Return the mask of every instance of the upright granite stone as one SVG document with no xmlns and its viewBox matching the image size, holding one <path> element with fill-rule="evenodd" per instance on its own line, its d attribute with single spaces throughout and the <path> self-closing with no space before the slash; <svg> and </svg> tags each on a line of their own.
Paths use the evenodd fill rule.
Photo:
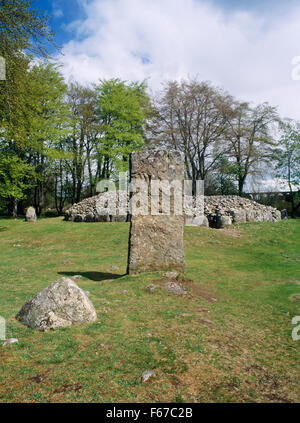
<svg viewBox="0 0 300 423">
<path fill-rule="evenodd" d="M 150 271 L 174 270 L 183 273 L 185 268 L 183 241 L 184 215 L 178 211 L 182 205 L 182 194 L 170 189 L 171 198 L 169 202 L 170 206 L 170 213 L 165 212 L 162 205 L 167 197 L 164 190 L 153 191 L 153 187 L 157 182 L 167 185 L 177 182 L 183 187 L 184 175 L 184 164 L 180 152 L 169 150 L 153 150 L 149 151 L 136 152 L 131 155 L 131 180 L 132 194 L 130 202 L 131 222 L 128 263 L 128 274 L 135 274 Z M 134 210 L 135 196 L 145 197 L 146 192 L 146 198 L 142 211 Z M 153 201 L 160 205 L 158 214 Z M 140 206 L 144 199 L 140 199 Z M 177 201 L 173 202 L 175 197 Z"/>
<path fill-rule="evenodd" d="M 26 218 L 25 218 L 27 222 L 36 222 L 37 218 L 35 209 L 33 208 L 35 207 L 29 207 L 26 212 Z"/>
</svg>

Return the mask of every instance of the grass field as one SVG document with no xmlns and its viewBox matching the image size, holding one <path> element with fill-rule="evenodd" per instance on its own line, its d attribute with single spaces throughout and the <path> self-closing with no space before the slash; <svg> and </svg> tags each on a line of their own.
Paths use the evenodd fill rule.
<svg viewBox="0 0 300 423">
<path fill-rule="evenodd" d="M 294 294 L 300 294 L 300 221 L 284 221 L 277 223 L 257 223 L 236 226 L 229 230 L 217 230 L 198 227 L 185 227 L 186 272 L 184 278 L 189 294 L 182 298 L 166 292 L 162 287 L 151 294 L 145 287 L 151 283 L 164 284 L 163 274 L 149 273 L 135 277 L 125 276 L 129 225 L 125 223 L 102 223 L 88 224 L 65 222 L 59 218 L 39 220 L 35 225 L 19 220 L 0 219 L 0 314 L 7 320 L 7 337 L 19 338 L 19 343 L 0 348 L 0 402 L 267 402 L 300 402 L 300 342 L 292 339 L 292 318 L 300 313 L 300 302 L 292 299 Z M 82 274 L 77 284 L 89 292 L 98 314 L 98 322 L 89 325 L 73 327 L 45 333 L 36 332 L 20 324 L 14 317 L 26 300 L 60 277 Z M 146 370 L 153 370 L 158 375 L 148 383 L 141 383 L 141 374 Z M 110 270 L 111 266 L 118 266 L 119 270 Z"/>
</svg>

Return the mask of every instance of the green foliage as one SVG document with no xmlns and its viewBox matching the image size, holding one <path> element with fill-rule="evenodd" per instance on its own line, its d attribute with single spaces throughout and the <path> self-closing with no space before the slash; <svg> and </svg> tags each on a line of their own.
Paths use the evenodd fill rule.
<svg viewBox="0 0 300 423">
<path fill-rule="evenodd" d="M 100 141 L 102 145 L 102 153 L 112 159 L 116 164 L 118 170 L 128 170 L 128 161 L 130 153 L 143 147 L 144 143 L 143 136 L 144 126 L 146 122 L 147 114 L 147 108 L 149 104 L 149 100 L 146 91 L 146 87 L 145 83 L 127 83 L 118 79 L 102 80 L 96 87 L 98 94 L 98 115 L 102 125 L 102 136 Z"/>
<path fill-rule="evenodd" d="M 28 84 L 26 92 L 27 96 L 27 115 L 30 126 L 28 133 L 27 145 L 31 145 L 34 151 L 42 152 L 46 155 L 55 156 L 55 151 L 54 151 L 57 143 L 65 133 L 68 122 L 68 117 L 69 111 L 64 98 L 67 90 L 67 86 L 64 81 L 63 77 L 59 71 L 58 67 L 52 64 L 46 62 L 33 66 L 28 73 Z"/>
<path fill-rule="evenodd" d="M 228 159 L 225 155 L 221 155 L 215 162 L 214 171 L 208 174 L 205 180 L 205 195 L 237 195 L 238 193 L 235 182 L 236 178 L 236 168 L 235 164 Z"/>
<path fill-rule="evenodd" d="M 17 156 L 6 155 L 0 154 L 0 198 L 4 199 L 15 198 L 19 200 L 24 198 L 24 193 L 31 185 L 32 180 L 35 176 L 34 169 L 28 164 L 23 161 Z"/>
<path fill-rule="evenodd" d="M 29 58 L 21 55 L 16 55 L 8 61 L 7 80 L 0 83 L 0 113 L 1 141 L 0 150 L 8 155 L 13 164 L 18 164 L 24 171 L 28 168 L 28 176 L 23 172 L 19 173 L 18 180 L 7 175 L 10 185 L 9 191 L 11 198 L 19 199 L 24 197 L 24 193 L 28 187 L 26 180 L 31 177 L 31 168 L 35 170 L 40 176 L 35 180 L 39 188 L 45 177 L 45 170 L 49 168 L 49 159 L 63 153 L 59 153 L 56 147 L 58 141 L 63 134 L 67 123 L 67 116 L 68 110 L 64 100 L 64 94 L 67 88 L 56 66 L 42 62 L 37 65 L 30 66 Z M 14 183 L 16 184 L 13 190 Z"/>
<path fill-rule="evenodd" d="M 28 51 L 37 55 L 45 56 L 47 53 L 47 48 L 49 44 L 53 44 L 54 35 L 53 31 L 49 28 L 48 21 L 49 17 L 38 10 L 32 7 L 33 0 L 0 0 L 0 54 L 6 58 L 17 52 Z"/>
</svg>

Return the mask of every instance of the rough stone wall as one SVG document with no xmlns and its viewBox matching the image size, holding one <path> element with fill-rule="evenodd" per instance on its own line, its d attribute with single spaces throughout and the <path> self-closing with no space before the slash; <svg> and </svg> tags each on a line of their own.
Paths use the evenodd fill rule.
<svg viewBox="0 0 300 423">
<path fill-rule="evenodd" d="M 226 217 L 230 218 L 233 223 L 258 222 L 276 222 L 281 220 L 281 214 L 279 210 L 270 206 L 265 206 L 249 199 L 237 196 L 209 196 L 205 197 L 204 208 L 204 212 L 208 219 L 211 227 L 220 227 L 222 219 L 229 221 L 228 219 L 223 219 Z"/>
<path fill-rule="evenodd" d="M 269 206 L 265 206 L 251 200 L 237 196 L 208 196 L 204 198 L 204 213 L 209 223 L 209 226 L 217 228 L 222 226 L 224 221 L 228 225 L 231 219 L 231 223 L 256 222 L 266 222 L 264 221 L 275 222 L 281 220 L 281 212 L 275 208 Z M 112 221 L 129 221 L 129 216 L 120 216 L 118 213 L 118 207 L 115 215 L 100 215 L 96 205 L 98 200 L 104 196 L 107 200 L 112 195 L 109 191 L 108 192 L 86 199 L 70 208 L 66 213 L 66 220 L 79 222 Z M 185 217 L 185 224 L 197 224 L 197 218 L 189 217 Z M 120 191 L 117 196 L 122 196 L 127 198 L 127 193 Z"/>
<path fill-rule="evenodd" d="M 141 215 L 132 211 L 129 246 L 128 265 L 128 273 L 132 274 L 158 270 L 175 270 L 183 273 L 185 266 L 183 243 L 183 233 L 184 219 L 183 215 L 175 215 L 172 209 L 170 215 L 151 215 L 151 202 L 148 196 L 148 215 Z M 131 159 L 131 183 L 137 184 L 141 181 L 145 182 L 150 190 L 150 183 L 154 180 L 164 180 L 172 182 L 174 180 L 184 181 L 184 164 L 180 153 L 175 151 L 157 150 L 152 151 L 138 152 L 132 154 Z"/>
<path fill-rule="evenodd" d="M 115 214 L 111 214 L 109 211 L 105 212 L 100 212 L 98 206 L 100 199 L 102 202 L 109 201 L 114 194 L 114 192 L 105 192 L 89 198 L 85 199 L 79 203 L 75 204 L 65 212 L 65 220 L 69 221 L 80 222 L 109 222 L 113 221 L 126 222 L 130 216 L 126 215 L 119 215 L 118 201 L 128 201 L 128 196 L 126 192 L 122 191 L 116 191 L 117 198 L 117 205 Z"/>
</svg>

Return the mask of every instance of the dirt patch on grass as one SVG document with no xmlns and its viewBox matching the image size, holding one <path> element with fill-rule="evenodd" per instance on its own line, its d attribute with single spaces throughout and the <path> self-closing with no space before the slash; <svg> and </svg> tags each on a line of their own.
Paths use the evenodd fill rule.
<svg viewBox="0 0 300 423">
<path fill-rule="evenodd" d="M 61 385 L 63 386 L 54 390 L 54 394 L 57 394 L 69 392 L 77 392 L 81 390 L 82 388 L 82 386 L 78 383 L 70 383 L 72 384 L 67 384 Z"/>
<path fill-rule="evenodd" d="M 243 236 L 243 234 L 240 229 L 241 228 L 235 227 L 226 227 L 228 228 L 218 229 L 217 230 L 217 231 L 222 233 L 228 236 L 236 237 L 239 238 Z"/>
<path fill-rule="evenodd" d="M 196 285 L 193 281 L 189 280 L 188 281 L 184 280 L 181 283 L 189 289 L 192 294 L 200 297 L 212 303 L 218 302 L 217 301 L 217 299 L 208 291 L 202 288 L 198 285 Z"/>
<path fill-rule="evenodd" d="M 176 279 L 173 281 L 184 286 L 187 290 L 190 295 L 190 297 L 197 296 L 202 298 L 209 302 L 213 303 L 217 302 L 217 299 L 208 291 L 202 288 L 191 280 L 189 279 L 185 279 L 180 277 Z M 165 283 L 170 282 L 170 279 L 166 278 L 162 278 L 160 279 L 156 279 L 152 281 L 154 284 L 158 284 L 161 285 Z"/>
<path fill-rule="evenodd" d="M 39 384 L 43 382 L 47 379 L 49 372 L 50 371 L 46 372 L 45 372 L 29 378 L 28 380 L 33 382 Z"/>
<path fill-rule="evenodd" d="M 300 302 L 300 293 L 296 293 L 298 294 L 293 294 L 293 295 L 289 297 L 290 301 L 295 301 Z"/>
</svg>

